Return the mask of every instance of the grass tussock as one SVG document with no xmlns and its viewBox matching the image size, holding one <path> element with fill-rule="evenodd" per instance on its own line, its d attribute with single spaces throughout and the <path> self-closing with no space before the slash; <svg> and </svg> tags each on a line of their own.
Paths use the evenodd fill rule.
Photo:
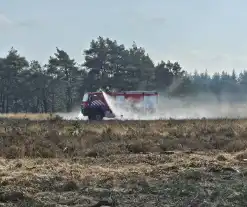
<svg viewBox="0 0 247 207">
<path fill-rule="evenodd" d="M 122 122 L 114 121 L 101 122 L 65 121 L 58 117 L 42 119 L 28 119 L 19 117 L 14 119 L 5 118 L 0 120 L 0 141 L 1 145 L 0 156 L 0 206 L 92 206 L 98 202 L 107 202 L 114 206 L 141 206 L 145 204 L 153 206 L 247 206 L 246 192 L 247 158 L 247 120 L 199 120 L 135 121 Z"/>
</svg>

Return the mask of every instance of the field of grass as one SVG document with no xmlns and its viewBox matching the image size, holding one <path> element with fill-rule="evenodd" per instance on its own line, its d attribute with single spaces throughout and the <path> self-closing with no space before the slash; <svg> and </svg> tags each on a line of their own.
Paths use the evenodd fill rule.
<svg viewBox="0 0 247 207">
<path fill-rule="evenodd" d="M 247 120 L 196 120 L 178 121 L 174 120 L 160 121 L 129 121 L 124 122 L 112 121 L 97 123 L 92 123 L 76 121 L 68 121 L 57 119 L 43 120 L 13 119 L 1 118 L 0 123 L 0 141 L 1 145 L 0 156 L 0 206 L 17 206 L 22 207 L 26 206 L 41 207 L 64 206 L 78 207 L 101 206 L 96 204 L 101 201 L 108 202 L 110 206 L 165 206 L 178 207 L 247 206 Z"/>
<path fill-rule="evenodd" d="M 44 113 L 10 113 L 6 114 L 0 114 L 0 118 L 17 119 L 21 119 L 38 120 L 46 120 L 54 117 L 55 115 Z"/>
</svg>

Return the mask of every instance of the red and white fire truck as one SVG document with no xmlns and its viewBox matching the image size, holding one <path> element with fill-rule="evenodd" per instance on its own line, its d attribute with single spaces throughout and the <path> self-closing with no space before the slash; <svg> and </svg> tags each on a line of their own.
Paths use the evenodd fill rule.
<svg viewBox="0 0 247 207">
<path fill-rule="evenodd" d="M 146 112 L 155 112 L 155 110 L 157 106 L 158 100 L 158 93 L 155 91 L 124 91 L 120 92 L 106 92 L 105 94 L 109 96 L 119 107 L 123 107 L 124 108 L 127 103 L 132 106 L 132 110 L 136 110 Z M 89 93 L 85 93 L 81 104 L 81 112 L 83 116 L 87 116 L 89 120 L 101 120 L 105 117 L 108 118 L 112 118 L 116 117 L 111 108 L 105 99 L 103 92 L 87 92 Z"/>
</svg>

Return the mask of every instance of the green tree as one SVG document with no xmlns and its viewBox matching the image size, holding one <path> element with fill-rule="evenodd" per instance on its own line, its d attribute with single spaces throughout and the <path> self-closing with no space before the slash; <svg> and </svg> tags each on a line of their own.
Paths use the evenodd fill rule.
<svg viewBox="0 0 247 207">
<path fill-rule="evenodd" d="M 138 84 L 136 87 L 136 89 L 141 90 L 150 89 L 148 88 L 153 88 L 153 82 L 155 78 L 155 70 L 154 63 L 146 52 L 144 48 L 140 47 L 137 46 L 135 42 L 134 42 L 132 46 L 129 50 L 129 65 L 131 65 L 133 69 L 134 67 L 136 72 L 135 74 L 134 74 L 136 79 L 135 80 Z"/>
<path fill-rule="evenodd" d="M 167 64 L 163 61 L 161 61 L 155 68 L 155 79 L 156 89 L 163 91 L 164 91 L 172 84 L 173 78 L 173 70 L 172 72 L 171 68 L 167 67 Z"/>
<path fill-rule="evenodd" d="M 86 50 L 84 50 L 85 60 L 84 66 L 87 68 L 89 74 L 89 80 L 86 82 L 91 85 L 89 86 L 89 90 L 96 90 L 96 89 L 104 87 L 104 85 L 107 85 L 108 80 L 109 76 L 114 72 L 110 70 L 109 63 L 109 58 L 110 54 L 109 43 L 112 42 L 108 39 L 104 39 L 103 37 L 99 36 L 97 40 L 92 40 L 90 44 L 90 48 Z"/>
<path fill-rule="evenodd" d="M 23 70 L 29 66 L 28 62 L 25 57 L 20 56 L 20 55 L 17 50 L 12 47 L 5 58 L 1 59 L 0 74 L 1 72 L 1 112 L 4 113 L 8 113 L 19 100 L 17 99 L 20 99 L 20 79 L 20 75 Z"/>
<path fill-rule="evenodd" d="M 56 94 L 57 91 L 57 97 L 59 100 L 58 93 L 65 96 L 66 107 L 66 111 L 69 112 L 72 110 L 73 105 L 73 101 L 76 97 L 76 92 L 78 87 L 78 83 L 79 81 L 78 77 L 80 73 L 76 64 L 75 60 L 70 58 L 68 54 L 63 50 L 56 48 L 56 53 L 53 55 L 56 57 L 50 57 L 47 66 L 46 64 L 47 69 L 47 73 L 53 77 L 53 80 L 50 85 L 53 88 L 52 93 L 52 111 L 54 111 Z M 62 90 L 60 89 L 64 89 L 65 93 L 64 94 Z M 59 87 L 60 88 L 56 88 L 54 87 Z"/>
</svg>

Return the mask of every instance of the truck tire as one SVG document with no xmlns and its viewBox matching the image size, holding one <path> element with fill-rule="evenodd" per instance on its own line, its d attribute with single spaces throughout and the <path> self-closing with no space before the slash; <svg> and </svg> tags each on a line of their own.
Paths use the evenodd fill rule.
<svg viewBox="0 0 247 207">
<path fill-rule="evenodd" d="M 96 111 L 94 112 L 88 116 L 88 119 L 91 121 L 95 120 L 96 121 L 102 121 L 103 119 L 103 113 L 100 112 L 100 111 Z"/>
<path fill-rule="evenodd" d="M 103 116 L 102 113 L 96 113 L 94 116 L 95 120 L 98 121 L 102 121 L 103 120 Z"/>
</svg>

